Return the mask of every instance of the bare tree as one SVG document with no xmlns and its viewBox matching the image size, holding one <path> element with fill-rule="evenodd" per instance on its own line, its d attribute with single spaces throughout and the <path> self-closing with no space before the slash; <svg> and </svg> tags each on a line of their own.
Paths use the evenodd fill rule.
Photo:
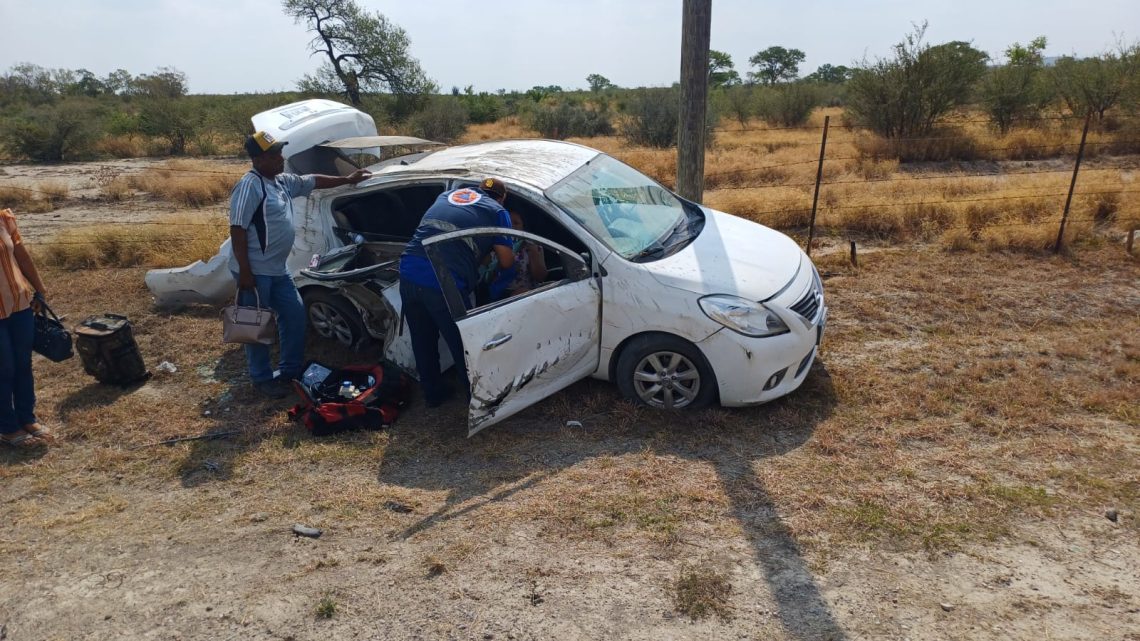
<svg viewBox="0 0 1140 641">
<path fill-rule="evenodd" d="M 389 92 L 403 96 L 423 94 L 434 90 L 434 86 L 422 70 L 418 61 L 409 54 L 410 42 L 405 31 L 378 12 L 370 13 L 362 8 L 353 0 L 284 0 L 283 7 L 287 14 L 316 34 L 309 46 L 313 54 L 323 54 L 327 59 L 315 74 L 306 75 L 300 83 L 300 89 L 328 93 L 344 94 L 355 107 L 361 105 L 361 93 L 367 91 Z"/>
</svg>

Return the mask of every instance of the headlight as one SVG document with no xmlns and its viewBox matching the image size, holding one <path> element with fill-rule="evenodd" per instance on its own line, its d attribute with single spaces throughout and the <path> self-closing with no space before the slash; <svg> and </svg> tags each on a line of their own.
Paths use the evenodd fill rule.
<svg viewBox="0 0 1140 641">
<path fill-rule="evenodd" d="M 699 300 L 700 307 L 709 318 L 743 335 L 755 337 L 765 337 L 778 335 L 790 331 L 783 320 L 763 305 L 740 297 L 722 294 L 705 296 Z"/>
</svg>

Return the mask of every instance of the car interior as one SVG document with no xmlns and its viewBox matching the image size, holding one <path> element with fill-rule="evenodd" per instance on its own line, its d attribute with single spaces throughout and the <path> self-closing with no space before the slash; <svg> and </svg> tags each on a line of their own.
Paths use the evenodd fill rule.
<svg viewBox="0 0 1140 641">
<path fill-rule="evenodd" d="M 445 183 L 423 184 L 396 187 L 359 196 L 338 199 L 333 205 L 334 231 L 346 245 L 356 245 L 356 249 L 335 251 L 324 257 L 315 271 L 327 278 L 336 272 L 345 280 L 361 280 L 375 277 L 387 281 L 406 242 L 411 238 L 424 213 L 445 189 Z M 568 230 L 540 207 L 525 198 L 516 195 L 507 198 L 506 208 L 522 216 L 525 221 L 525 230 L 564 246 L 579 255 L 588 249 Z M 543 248 L 548 272 L 545 282 L 556 282 L 565 277 L 565 261 L 551 248 Z M 485 289 L 480 288 L 476 295 L 476 307 L 492 303 Z"/>
</svg>

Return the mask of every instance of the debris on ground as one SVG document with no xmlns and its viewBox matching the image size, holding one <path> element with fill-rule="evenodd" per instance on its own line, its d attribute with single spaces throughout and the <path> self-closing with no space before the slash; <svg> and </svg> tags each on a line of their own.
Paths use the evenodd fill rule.
<svg viewBox="0 0 1140 641">
<path fill-rule="evenodd" d="M 295 524 L 292 528 L 293 533 L 298 536 L 313 538 L 318 538 L 322 535 L 323 531 L 319 529 L 310 527 L 300 524 Z"/>
</svg>

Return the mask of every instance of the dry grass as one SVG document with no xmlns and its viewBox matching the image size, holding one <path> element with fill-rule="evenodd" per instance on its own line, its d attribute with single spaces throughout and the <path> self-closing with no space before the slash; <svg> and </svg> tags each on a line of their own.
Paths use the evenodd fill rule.
<svg viewBox="0 0 1140 641">
<path fill-rule="evenodd" d="M 150 221 L 133 224 L 94 226 L 69 229 L 59 234 L 49 243 L 45 244 L 43 261 L 49 266 L 72 270 L 111 267 L 167 267 L 184 265 L 194 261 L 207 259 L 215 254 L 219 245 L 228 237 L 228 226 L 216 216 L 200 215 L 179 215 L 163 221 Z"/>
<path fill-rule="evenodd" d="M 459 144 L 464 144 L 492 140 L 540 138 L 540 134 L 521 125 L 517 117 L 508 117 L 493 123 L 469 125 L 459 140 Z"/>
<path fill-rule="evenodd" d="M 216 203 L 228 197 L 238 179 L 247 169 L 243 167 L 225 165 L 199 160 L 170 160 L 163 167 L 151 169 L 127 179 L 130 188 L 149 193 L 158 198 L 178 204 L 194 207 L 200 207 Z"/>
<path fill-rule="evenodd" d="M 687 566 L 682 568 L 673 586 L 674 596 L 674 606 L 676 611 L 695 620 L 702 619 L 714 614 L 726 620 L 731 617 L 731 609 L 729 601 L 733 589 L 726 574 L 708 567 L 695 567 Z"/>
<path fill-rule="evenodd" d="M 19 180 L 0 184 L 0 208 L 10 208 L 19 212 L 30 213 L 40 213 L 53 211 L 68 197 L 70 190 L 66 182 L 55 180 L 27 181 Z"/>
<path fill-rule="evenodd" d="M 108 135 L 97 142 L 94 146 L 93 152 L 102 155 L 106 155 L 116 158 L 139 158 L 147 155 L 147 144 L 145 138 L 134 135 Z"/>
</svg>

